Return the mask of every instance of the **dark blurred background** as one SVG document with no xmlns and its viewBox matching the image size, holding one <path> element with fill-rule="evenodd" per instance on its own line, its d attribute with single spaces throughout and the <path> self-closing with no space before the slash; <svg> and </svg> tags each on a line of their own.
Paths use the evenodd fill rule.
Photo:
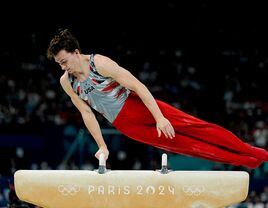
<svg viewBox="0 0 268 208">
<path fill-rule="evenodd" d="M 94 1 L 82 2 L 8 2 L 1 8 L 0 17 L 1 30 L 0 65 L 0 207 L 10 206 L 15 201 L 13 182 L 13 175 L 16 170 L 23 169 L 85 169 L 92 170 L 98 168 L 98 162 L 94 156 L 97 147 L 85 128 L 80 115 L 61 88 L 59 79 L 63 72 L 60 67 L 46 58 L 46 49 L 57 28 L 69 28 L 79 39 L 83 54 L 98 53 L 109 56 L 144 82 L 156 98 L 164 100 L 190 114 L 225 127 L 233 132 L 244 141 L 268 150 L 268 82 L 267 5 L 259 1 L 211 1 L 207 0 L 191 1 L 167 1 L 156 2 L 139 2 L 135 1 L 115 2 Z M 154 170 L 160 168 L 162 151 L 134 141 L 120 134 L 105 120 L 97 114 L 106 141 L 110 150 L 110 156 L 106 165 L 112 169 L 139 169 Z M 222 164 L 181 155 L 168 153 L 169 167 L 175 170 L 243 170 L 249 172 L 251 179 L 249 195 L 245 202 L 232 206 L 237 207 L 263 206 L 268 203 L 268 164 L 266 163 L 254 170 Z"/>
</svg>

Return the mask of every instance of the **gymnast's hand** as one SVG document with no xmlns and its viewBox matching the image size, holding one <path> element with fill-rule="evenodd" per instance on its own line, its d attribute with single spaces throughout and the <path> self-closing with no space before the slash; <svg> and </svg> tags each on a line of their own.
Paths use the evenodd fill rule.
<svg viewBox="0 0 268 208">
<path fill-rule="evenodd" d="M 104 157 L 105 161 L 108 159 L 109 153 L 108 149 L 105 147 L 100 147 L 98 151 L 95 153 L 95 157 L 99 160 L 100 154 L 103 153 L 104 153 Z"/>
<path fill-rule="evenodd" d="M 162 131 L 167 139 L 168 138 L 173 139 L 175 136 L 175 132 L 173 127 L 169 121 L 169 120 L 164 117 L 161 117 L 161 118 L 157 120 L 156 126 L 158 134 L 158 138 L 159 136 L 160 138 Z"/>
</svg>

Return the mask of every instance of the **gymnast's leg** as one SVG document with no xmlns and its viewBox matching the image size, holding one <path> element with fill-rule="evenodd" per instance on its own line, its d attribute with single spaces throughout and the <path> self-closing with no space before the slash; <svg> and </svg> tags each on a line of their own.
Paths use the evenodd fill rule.
<svg viewBox="0 0 268 208">
<path fill-rule="evenodd" d="M 158 101 L 158 104 L 164 115 L 169 119 L 173 126 L 176 132 L 180 133 L 205 142 L 214 145 L 225 148 L 238 153 L 239 154 L 246 155 L 257 158 L 264 161 L 268 161 L 268 152 L 264 149 L 252 146 L 244 142 L 228 130 L 218 125 L 204 121 L 195 117 L 185 113 L 165 103 Z"/>
<path fill-rule="evenodd" d="M 117 129 L 127 136 L 133 139 L 159 148 L 176 153 L 179 153 L 191 156 L 199 157 L 214 161 L 221 162 L 229 164 L 246 166 L 252 168 L 259 166 L 262 160 L 248 154 L 237 154 L 237 152 L 229 151 L 228 146 L 232 145 L 232 141 L 227 145 L 222 141 L 218 142 L 222 145 L 221 149 L 216 142 L 207 142 L 204 136 L 208 136 L 211 141 L 213 136 L 217 139 L 217 135 L 208 135 L 212 132 L 205 133 L 206 129 L 203 124 L 202 121 L 193 117 L 192 120 L 200 121 L 200 125 L 192 124 L 191 119 L 188 123 L 188 115 L 186 116 L 182 113 L 181 115 L 169 107 L 168 108 L 160 104 L 161 108 L 165 107 L 162 113 L 166 114 L 174 126 L 176 130 L 175 138 L 171 139 L 167 139 L 163 134 L 160 138 L 157 135 L 154 119 L 151 114 L 141 101 L 136 97 L 131 97 L 126 103 L 120 113 L 117 117 L 113 124 Z M 205 128 L 200 134 L 202 135 L 202 140 L 196 137 L 199 132 L 195 135 L 194 131 L 199 129 Z M 237 138 L 235 138 L 239 143 L 243 145 L 243 151 L 245 152 L 248 147 L 241 141 Z M 135 112 L 131 111 L 134 107 Z M 224 140 L 231 140 L 227 138 Z M 181 123 L 177 125 L 180 121 Z"/>
<path fill-rule="evenodd" d="M 124 122 L 116 125 L 116 128 L 129 137 L 137 141 L 148 144 L 153 146 L 170 152 L 182 154 L 195 157 L 203 158 L 212 161 L 238 166 L 245 166 L 249 168 L 255 168 L 259 166 L 263 162 L 255 157 L 244 155 L 237 154 L 233 152 L 220 148 L 216 146 L 188 136 L 181 134 L 176 133 L 175 137 L 172 139 L 168 139 L 163 135 L 159 138 L 157 134 L 156 130 L 154 126 L 147 126 L 135 127 L 130 125 L 126 128 Z"/>
</svg>

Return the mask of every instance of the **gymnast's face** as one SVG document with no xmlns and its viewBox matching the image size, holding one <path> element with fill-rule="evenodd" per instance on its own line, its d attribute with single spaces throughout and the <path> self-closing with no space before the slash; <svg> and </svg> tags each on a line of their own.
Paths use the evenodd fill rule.
<svg viewBox="0 0 268 208">
<path fill-rule="evenodd" d="M 61 50 L 55 57 L 55 61 L 59 64 L 61 68 L 71 74 L 75 73 L 79 67 L 79 56 L 80 54 L 78 50 L 76 50 L 73 52 L 68 52 L 65 50 Z"/>
</svg>

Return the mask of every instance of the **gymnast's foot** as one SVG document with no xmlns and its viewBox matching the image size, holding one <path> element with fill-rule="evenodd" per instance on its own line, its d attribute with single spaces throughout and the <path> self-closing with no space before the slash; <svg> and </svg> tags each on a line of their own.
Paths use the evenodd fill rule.
<svg viewBox="0 0 268 208">
<path fill-rule="evenodd" d="M 250 146 L 251 150 L 251 155 L 254 157 L 264 161 L 268 161 L 268 152 L 264 149 L 258 147 L 252 146 Z"/>
<path fill-rule="evenodd" d="M 247 167 L 251 169 L 254 169 L 258 167 L 262 164 L 263 161 L 257 158 L 252 157 L 248 156 L 243 156 L 245 157 L 242 157 L 239 159 L 240 165 Z"/>
</svg>

